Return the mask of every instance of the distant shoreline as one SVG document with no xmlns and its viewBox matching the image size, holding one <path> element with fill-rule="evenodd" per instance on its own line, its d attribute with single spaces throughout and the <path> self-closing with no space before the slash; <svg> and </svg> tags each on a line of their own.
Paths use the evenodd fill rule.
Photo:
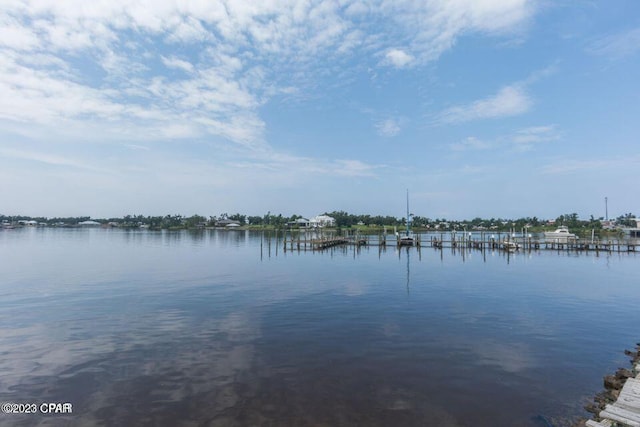
<svg viewBox="0 0 640 427">
<path fill-rule="evenodd" d="M 268 213 L 263 216 L 253 216 L 236 213 L 231 215 L 225 213 L 215 216 L 192 215 L 188 217 L 177 214 L 160 216 L 127 215 L 122 217 L 104 218 L 92 218 L 87 216 L 50 218 L 46 217 L 14 216 L 0 215 L 0 228 L 7 229 L 22 227 L 46 227 L 73 228 L 78 227 L 165 230 L 231 229 L 272 231 L 316 229 L 340 233 L 344 230 L 365 234 L 391 233 L 407 228 L 407 218 L 399 218 L 391 216 L 349 214 L 343 211 L 332 211 L 321 216 L 329 222 L 315 222 L 298 215 L 286 216 Z M 442 218 L 433 219 L 409 214 L 410 228 L 415 232 L 457 232 L 518 233 L 526 234 L 553 231 L 560 225 L 566 226 L 575 234 L 582 238 L 594 235 L 612 237 L 622 236 L 630 231 L 637 236 L 640 222 L 633 214 L 629 213 L 611 220 L 591 217 L 587 220 L 581 220 L 576 213 L 561 215 L 554 219 L 540 219 L 536 217 L 527 217 L 515 219 L 495 218 L 486 219 L 480 218 L 459 221 Z"/>
<path fill-rule="evenodd" d="M 113 230 L 118 229 L 122 230 L 175 231 L 208 231 L 212 230 L 229 232 L 238 231 L 259 231 L 277 233 L 295 233 L 320 232 L 333 234 L 356 233 L 363 235 L 369 235 L 392 234 L 396 231 L 401 230 L 404 225 L 390 226 L 347 226 L 314 228 L 260 225 L 243 225 L 234 227 L 220 226 L 179 226 L 157 227 L 133 225 L 110 225 L 103 223 L 92 225 L 66 224 L 44 224 L 30 225 L 14 224 L 7 227 L 5 223 L 0 229 L 43 228 L 84 230 L 92 229 Z M 440 229 L 424 227 L 412 227 L 413 233 L 427 233 L 436 234 L 461 233 L 508 234 L 514 232 L 520 234 L 523 230 L 516 230 L 505 227 L 488 230 L 476 229 L 461 229 L 455 228 Z M 621 238 L 624 234 L 623 230 L 616 229 L 606 230 L 605 229 L 592 230 L 597 238 Z M 553 230 L 555 226 L 540 226 L 527 228 L 527 234 L 538 234 Z M 573 230 L 581 238 L 591 238 L 592 229 Z"/>
</svg>

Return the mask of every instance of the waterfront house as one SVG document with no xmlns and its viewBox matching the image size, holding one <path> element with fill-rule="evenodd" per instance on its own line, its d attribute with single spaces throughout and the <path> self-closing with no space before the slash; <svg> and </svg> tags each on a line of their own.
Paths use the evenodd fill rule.
<svg viewBox="0 0 640 427">
<path fill-rule="evenodd" d="M 223 219 L 216 221 L 215 226 L 218 227 L 238 227 L 241 225 L 238 221 L 226 219 Z"/>
<path fill-rule="evenodd" d="M 624 233 L 626 237 L 633 239 L 640 239 L 640 228 L 625 228 L 621 230 L 624 232 Z"/>
<path fill-rule="evenodd" d="M 310 226 L 314 228 L 333 227 L 336 223 L 335 219 L 327 215 L 319 215 L 314 217 L 309 220 Z"/>
<path fill-rule="evenodd" d="M 303 218 L 299 218 L 291 222 L 290 220 L 286 225 L 290 228 L 308 228 L 312 225 L 311 224 L 310 220 Z"/>
<path fill-rule="evenodd" d="M 615 230 L 616 228 L 616 222 L 613 220 L 600 220 L 601 225 L 604 230 Z"/>
<path fill-rule="evenodd" d="M 626 237 L 633 239 L 640 239 L 640 219 L 634 219 L 636 223 L 635 229 L 634 227 L 627 227 L 622 229 Z"/>
<path fill-rule="evenodd" d="M 101 223 L 96 221 L 90 220 L 86 220 L 88 221 L 82 221 L 78 223 L 78 226 L 85 227 L 94 227 L 101 226 Z"/>
</svg>

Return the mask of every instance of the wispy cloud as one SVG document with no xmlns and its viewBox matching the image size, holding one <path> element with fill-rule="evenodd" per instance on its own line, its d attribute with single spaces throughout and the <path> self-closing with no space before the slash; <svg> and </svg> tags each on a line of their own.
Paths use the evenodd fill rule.
<svg viewBox="0 0 640 427">
<path fill-rule="evenodd" d="M 68 132 L 69 128 L 78 127 L 84 128 L 94 126 L 93 133 L 115 135 L 134 139 L 147 138 L 169 139 L 218 135 L 245 146 L 254 147 L 261 143 L 264 124 L 255 110 L 260 103 L 243 82 L 238 82 L 235 75 L 229 76 L 214 67 L 201 69 L 193 79 L 171 81 L 161 77 L 146 81 L 128 80 L 125 87 L 117 85 L 109 89 L 99 89 L 77 82 L 74 76 L 66 75 L 57 69 L 31 68 L 20 64 L 15 56 L 5 54 L 0 68 L 0 89 L 4 95 L 0 98 L 0 118 L 21 122 L 28 122 L 56 128 L 58 132 Z M 136 87 L 134 98 L 127 94 L 132 84 Z M 184 68 L 188 67 L 174 59 L 170 64 Z"/>
<path fill-rule="evenodd" d="M 537 145 L 562 139 L 556 125 L 547 125 L 545 126 L 533 126 L 517 130 L 509 134 L 503 135 L 490 139 L 480 139 L 474 136 L 467 137 L 461 141 L 450 144 L 449 147 L 452 151 L 462 152 L 463 151 L 498 150 L 529 151 L 534 149 Z"/>
<path fill-rule="evenodd" d="M 479 139 L 475 137 L 468 137 L 463 140 L 459 142 L 451 144 L 450 147 L 453 151 L 482 150 L 486 150 L 492 148 L 494 145 L 488 142 Z"/>
<path fill-rule="evenodd" d="M 593 54 L 609 57 L 615 59 L 619 59 L 633 55 L 640 52 L 640 27 L 638 28 L 634 28 L 621 32 L 603 36 L 592 41 L 587 48 L 587 51 Z"/>
<path fill-rule="evenodd" d="M 492 166 L 464 165 L 464 166 L 457 168 L 454 172 L 458 174 L 469 175 L 480 175 L 491 174 L 494 169 Z"/>
<path fill-rule="evenodd" d="M 338 175 L 352 177 L 370 177 L 375 175 L 374 171 L 381 166 L 376 166 L 368 164 L 358 160 L 336 160 L 334 165 L 329 169 L 334 173 Z"/>
<path fill-rule="evenodd" d="M 135 144 L 124 144 L 124 146 L 132 150 L 136 150 L 149 151 L 150 149 L 149 147 Z"/>
<path fill-rule="evenodd" d="M 456 123 L 465 122 L 482 119 L 491 119 L 515 116 L 526 113 L 534 103 L 523 87 L 519 85 L 512 85 L 501 88 L 496 94 L 486 98 L 478 100 L 468 104 L 451 107 L 443 111 L 436 116 L 436 122 L 443 123 Z"/>
<path fill-rule="evenodd" d="M 166 67 L 171 68 L 182 70 L 189 73 L 194 70 L 194 66 L 190 62 L 180 59 L 176 57 L 172 57 L 166 58 L 168 57 L 161 56 L 161 60 Z"/>
<path fill-rule="evenodd" d="M 39 46 L 39 39 L 35 34 L 19 22 L 19 21 L 8 16 L 4 16 L 0 21 L 0 45 L 22 51 L 30 51 Z"/>
<path fill-rule="evenodd" d="M 394 119 L 386 119 L 377 123 L 375 126 L 379 135 L 386 137 L 392 137 L 397 135 L 401 130 L 400 124 L 398 120 Z"/>
<path fill-rule="evenodd" d="M 640 156 L 632 156 L 630 157 L 621 157 L 594 159 L 567 159 L 555 161 L 547 165 L 542 168 L 542 173 L 551 175 L 566 174 L 583 171 L 597 171 L 601 172 L 605 170 L 637 170 L 640 165 Z"/>
<path fill-rule="evenodd" d="M 148 134 L 161 123 L 179 123 L 189 137 L 219 136 L 251 148 L 264 144 L 264 124 L 257 109 L 274 94 L 283 93 L 278 87 L 293 91 L 312 76 L 324 74 L 333 59 L 352 56 L 368 61 L 401 68 L 432 60 L 452 46 L 459 35 L 470 32 L 503 34 L 518 30 L 535 11 L 528 0 L 489 2 L 432 0 L 424 3 L 405 0 L 396 2 L 376 1 L 370 5 L 356 1 L 343 7 L 334 1 L 306 2 L 190 2 L 182 4 L 116 0 L 87 6 L 80 0 L 60 2 L 14 1 L 4 5 L 0 18 L 0 85 L 3 95 L 0 105 L 0 117 L 11 120 L 70 126 L 77 122 L 102 124 L 113 132 L 119 129 L 126 135 Z M 43 67 L 21 58 L 48 55 L 51 60 Z M 191 46 L 204 40 L 210 48 L 195 53 Z M 152 133 L 157 137 L 175 138 L 176 132 Z M 94 65 L 101 67 L 107 75 L 102 78 L 96 77 Z M 174 80 L 176 69 L 186 72 L 179 80 Z M 85 58 L 85 64 L 75 61 L 79 57 Z"/>
<path fill-rule="evenodd" d="M 317 177 L 377 178 L 387 166 L 349 156 L 328 158 L 283 153 L 271 136 L 264 107 L 274 101 L 311 98 L 367 69 L 387 74 L 429 63 L 451 48 L 462 35 L 476 34 L 507 39 L 519 34 L 535 11 L 530 0 L 509 0 L 493 2 L 435 0 L 317 1 L 274 0 L 265 2 L 209 1 L 170 2 L 117 0 L 87 4 L 84 0 L 46 1 L 14 0 L 2 3 L 0 17 L 0 133 L 16 136 L 15 150 L 0 152 L 5 168 L 2 175 L 32 182 L 35 189 L 42 177 L 55 172 L 59 179 L 55 194 L 63 194 L 82 178 L 88 190 L 95 184 L 114 191 L 97 201 L 112 209 L 116 202 L 140 207 L 138 198 L 120 193 L 124 182 L 135 182 L 138 189 L 157 185 L 156 207 L 167 203 L 193 206 L 193 200 L 202 200 L 201 187 L 221 189 L 233 183 L 251 194 Z M 374 119 L 375 131 L 388 138 L 400 134 L 404 121 L 382 115 Z M 21 159 L 20 166 L 32 161 L 27 172 L 12 164 L 12 160 Z M 86 173 L 88 169 L 123 172 L 119 174 Z M 173 189 L 176 199 L 167 202 L 166 189 Z M 223 191 L 220 200 L 234 197 Z M 77 148 L 69 158 L 70 146 Z"/>
<path fill-rule="evenodd" d="M 541 126 L 529 127 L 518 131 L 510 138 L 516 149 L 523 151 L 531 150 L 537 144 L 560 140 L 560 135 L 556 125 L 549 125 L 547 126 Z"/>
<path fill-rule="evenodd" d="M 393 28 L 383 28 L 392 33 L 399 34 L 401 38 L 409 40 L 408 47 L 403 49 L 403 53 L 422 63 L 436 59 L 455 44 L 457 38 L 466 33 L 475 32 L 493 35 L 517 35 L 525 29 L 528 21 L 535 13 L 534 2 L 525 0 L 485 1 L 463 0 L 459 1 L 437 0 L 418 2 L 410 0 L 398 0 L 391 2 L 382 2 L 382 8 L 387 18 L 394 24 Z"/>
<path fill-rule="evenodd" d="M 340 159 L 334 160 L 309 158 L 273 152 L 266 152 L 252 156 L 251 160 L 237 162 L 237 161 L 230 162 L 229 165 L 235 168 L 254 168 L 275 173 L 280 173 L 284 170 L 290 176 L 298 180 L 305 176 L 336 176 L 359 177 L 371 177 L 376 176 L 376 172 L 386 167 L 385 165 L 380 165 L 372 164 L 356 159 Z"/>
<path fill-rule="evenodd" d="M 52 166 L 82 169 L 97 171 L 107 171 L 106 169 L 93 166 L 87 162 L 76 159 L 38 151 L 34 151 L 0 148 L 0 157 L 36 162 Z"/>
</svg>

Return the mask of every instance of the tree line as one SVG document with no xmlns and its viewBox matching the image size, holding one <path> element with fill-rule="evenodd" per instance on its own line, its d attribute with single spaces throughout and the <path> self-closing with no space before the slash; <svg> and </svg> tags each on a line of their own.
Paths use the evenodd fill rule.
<svg viewBox="0 0 640 427">
<path fill-rule="evenodd" d="M 72 226 L 84 221 L 92 220 L 102 223 L 125 227 L 138 227 L 142 225 L 156 229 L 212 227 L 222 220 L 230 220 L 245 226 L 282 228 L 303 217 L 297 214 L 286 216 L 269 212 L 262 216 L 248 215 L 237 213 L 233 214 L 223 213 L 206 217 L 201 215 L 184 216 L 179 214 L 170 214 L 162 216 L 127 215 L 122 217 L 93 219 L 87 216 L 71 217 L 40 217 L 0 215 L 0 221 L 14 223 L 21 221 L 34 221 L 48 226 L 65 225 Z M 431 218 L 415 215 L 410 215 L 412 227 L 450 230 L 455 229 L 491 229 L 502 230 L 543 227 L 549 224 L 549 220 L 543 220 L 536 217 L 526 217 L 514 219 L 502 218 L 483 218 L 477 217 L 470 220 L 448 220 L 444 218 Z M 406 226 L 406 218 L 401 217 L 361 214 L 352 214 L 341 210 L 324 213 L 335 219 L 335 227 L 350 227 L 362 225 L 371 226 Z M 588 220 L 580 219 L 577 213 L 559 215 L 555 220 L 555 225 L 565 225 L 572 229 L 586 228 L 591 229 L 602 229 L 604 217 L 596 218 L 592 215 Z M 636 216 L 630 212 L 615 218 L 614 223 L 620 226 L 636 227 Z"/>
</svg>

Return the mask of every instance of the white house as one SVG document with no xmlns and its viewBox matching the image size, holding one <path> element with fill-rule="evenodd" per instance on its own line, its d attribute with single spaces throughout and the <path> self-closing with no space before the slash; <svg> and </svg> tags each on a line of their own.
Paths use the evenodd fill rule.
<svg viewBox="0 0 640 427">
<path fill-rule="evenodd" d="M 332 227 L 335 226 L 335 219 L 327 215 L 319 215 L 314 217 L 309 220 L 310 226 L 316 228 L 328 227 Z"/>
<path fill-rule="evenodd" d="M 96 221 L 90 220 L 86 220 L 88 221 L 83 221 L 78 223 L 78 226 L 85 227 L 94 227 L 101 226 L 101 223 Z"/>
<path fill-rule="evenodd" d="M 625 235 L 629 238 L 636 239 L 640 239 L 640 219 L 634 219 L 636 223 L 636 227 L 634 228 L 630 227 L 626 227 L 622 229 Z"/>
<path fill-rule="evenodd" d="M 299 218 L 294 221 L 291 221 L 286 224 L 291 228 L 295 227 L 300 228 L 307 228 L 311 226 L 310 224 L 310 220 L 303 218 Z"/>
</svg>

